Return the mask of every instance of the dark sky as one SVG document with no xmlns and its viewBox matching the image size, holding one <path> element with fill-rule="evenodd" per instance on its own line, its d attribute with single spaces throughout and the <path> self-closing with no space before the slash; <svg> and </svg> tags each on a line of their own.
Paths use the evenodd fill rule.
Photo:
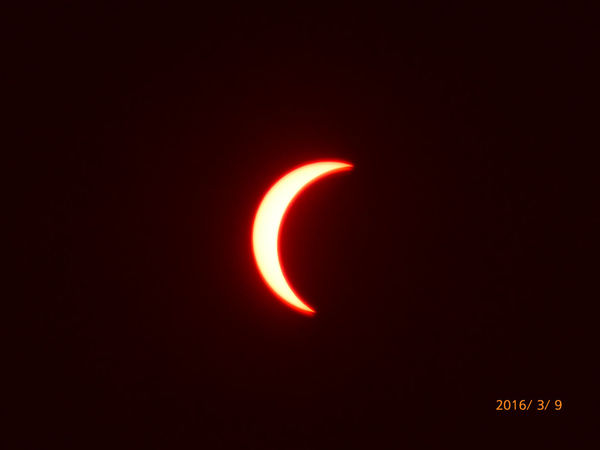
<svg viewBox="0 0 600 450">
<path fill-rule="evenodd" d="M 9 41 L 18 73 L 12 85 L 20 101 L 11 109 L 28 175 L 17 186 L 14 200 L 24 221 L 18 261 L 29 311 L 15 346 L 24 385 L 11 415 L 18 420 L 18 448 L 232 448 L 315 449 L 448 447 L 483 448 L 504 438 L 514 449 L 531 442 L 583 440 L 596 396 L 592 395 L 598 341 L 591 312 L 598 298 L 590 289 L 592 276 L 597 276 L 597 257 L 590 256 L 588 233 L 597 229 L 597 199 L 592 194 L 597 168 L 585 159 L 594 148 L 586 133 L 592 122 L 591 106 L 592 28 L 590 11 L 545 7 L 405 7 L 401 8 L 280 6 L 157 7 L 140 4 L 116 7 L 58 2 L 14 12 Z M 292 285 L 318 311 L 314 317 L 302 316 L 275 299 L 256 271 L 250 245 L 252 219 L 264 192 L 284 172 L 307 161 L 330 158 L 351 161 L 355 170 L 321 180 L 303 193 L 287 216 L 279 247 Z M 563 400 L 563 411 L 496 412 L 498 400 Z"/>
</svg>

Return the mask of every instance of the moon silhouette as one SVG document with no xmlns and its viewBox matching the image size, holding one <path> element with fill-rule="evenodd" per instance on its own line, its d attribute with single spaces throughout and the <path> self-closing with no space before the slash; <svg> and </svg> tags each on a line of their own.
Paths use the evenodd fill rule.
<svg viewBox="0 0 600 450">
<path fill-rule="evenodd" d="M 294 291 L 284 275 L 280 260 L 278 244 L 281 225 L 283 218 L 291 203 L 308 185 L 325 176 L 334 173 L 352 169 L 352 164 L 336 161 L 321 161 L 303 165 L 282 176 L 269 190 L 262 199 L 255 216 L 252 235 L 252 241 L 254 256 L 260 273 L 266 283 L 276 295 L 280 299 L 289 306 L 302 313 L 310 315 L 314 314 L 315 310 L 305 303 Z"/>
</svg>

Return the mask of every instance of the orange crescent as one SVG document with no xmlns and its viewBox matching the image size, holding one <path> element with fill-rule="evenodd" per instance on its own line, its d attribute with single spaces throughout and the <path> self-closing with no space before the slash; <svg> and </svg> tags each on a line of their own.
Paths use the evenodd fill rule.
<svg viewBox="0 0 600 450">
<path fill-rule="evenodd" d="M 308 185 L 325 176 L 340 171 L 349 170 L 353 167 L 350 163 L 335 161 L 321 161 L 303 165 L 290 171 L 279 179 L 264 196 L 257 210 L 253 225 L 252 242 L 255 261 L 264 280 L 278 298 L 298 311 L 310 315 L 314 314 L 315 310 L 305 303 L 294 291 L 284 275 L 279 255 L 279 234 L 283 218 L 290 204 Z"/>
</svg>

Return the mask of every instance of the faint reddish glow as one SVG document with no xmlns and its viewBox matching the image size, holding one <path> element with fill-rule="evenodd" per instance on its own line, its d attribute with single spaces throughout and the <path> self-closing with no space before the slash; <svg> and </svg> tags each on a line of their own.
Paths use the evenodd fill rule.
<svg viewBox="0 0 600 450">
<path fill-rule="evenodd" d="M 311 315 L 315 313 L 314 309 L 307 305 L 293 290 L 284 275 L 281 264 L 278 245 L 281 222 L 290 204 L 298 194 L 310 184 L 320 178 L 333 173 L 352 169 L 352 164 L 334 161 L 322 161 L 307 164 L 288 172 L 277 181 L 264 196 L 256 214 L 253 227 L 252 240 L 254 256 L 259 270 L 266 283 L 280 299 L 300 312 Z"/>
</svg>

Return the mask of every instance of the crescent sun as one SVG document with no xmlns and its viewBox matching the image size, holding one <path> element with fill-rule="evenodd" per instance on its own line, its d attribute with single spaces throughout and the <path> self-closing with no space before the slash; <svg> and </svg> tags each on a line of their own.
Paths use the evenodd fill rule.
<svg viewBox="0 0 600 450">
<path fill-rule="evenodd" d="M 277 296 L 281 300 L 298 311 L 310 315 L 314 314 L 315 310 L 305 303 L 294 291 L 285 277 L 281 264 L 278 245 L 281 223 L 290 204 L 308 185 L 325 176 L 353 168 L 352 164 L 338 161 L 321 161 L 303 165 L 290 171 L 279 179 L 264 196 L 257 210 L 253 225 L 252 242 L 254 255 L 259 271 L 267 284 Z"/>
</svg>

